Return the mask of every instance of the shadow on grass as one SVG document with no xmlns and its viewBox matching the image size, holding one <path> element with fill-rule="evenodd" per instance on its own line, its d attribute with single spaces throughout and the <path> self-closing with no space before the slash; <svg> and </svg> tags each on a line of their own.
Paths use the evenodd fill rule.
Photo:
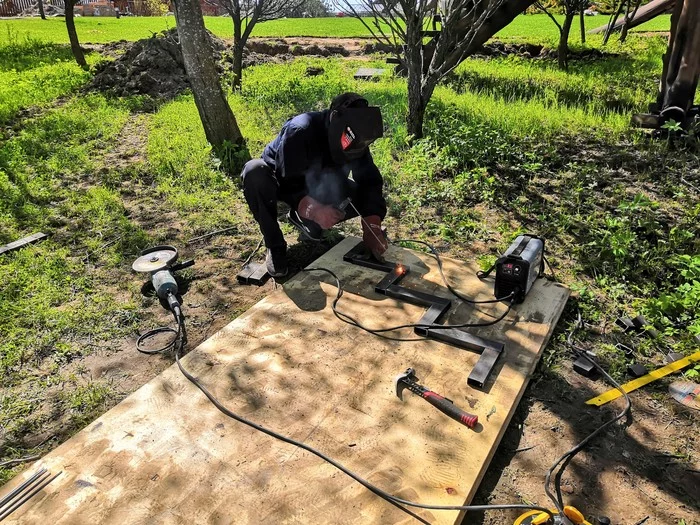
<svg viewBox="0 0 700 525">
<path fill-rule="evenodd" d="M 639 103 L 633 98 L 638 88 L 638 83 L 632 83 L 632 79 L 647 78 L 655 78 L 657 74 L 655 65 L 633 57 L 619 56 L 582 63 L 578 63 L 571 67 L 570 73 L 588 78 L 605 79 L 605 81 L 597 81 L 594 86 L 582 85 L 571 81 L 570 75 L 555 69 L 555 59 L 531 59 L 527 61 L 527 68 L 551 74 L 547 78 L 527 77 L 517 74 L 517 65 L 522 61 L 516 61 L 515 74 L 508 76 L 493 76 L 487 71 L 461 70 L 451 75 L 443 82 L 458 93 L 471 92 L 510 101 L 515 100 L 526 102 L 532 100 L 539 100 L 571 107 L 592 108 L 624 114 L 637 110 Z M 618 79 L 630 79 L 628 87 Z M 472 61 L 481 60 L 473 57 Z"/>
</svg>

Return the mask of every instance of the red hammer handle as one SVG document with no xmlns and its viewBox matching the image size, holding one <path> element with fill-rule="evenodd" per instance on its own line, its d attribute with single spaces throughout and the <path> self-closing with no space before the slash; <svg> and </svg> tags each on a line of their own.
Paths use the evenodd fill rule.
<svg viewBox="0 0 700 525">
<path fill-rule="evenodd" d="M 457 421 L 472 429 L 475 427 L 478 421 L 478 416 L 470 414 L 455 406 L 453 402 L 432 391 L 426 391 L 422 393 L 422 397 L 430 403 L 448 416 Z"/>
</svg>

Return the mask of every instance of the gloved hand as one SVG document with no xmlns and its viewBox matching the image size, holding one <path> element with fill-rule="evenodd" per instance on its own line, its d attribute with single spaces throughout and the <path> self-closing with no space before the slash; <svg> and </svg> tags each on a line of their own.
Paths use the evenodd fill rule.
<svg viewBox="0 0 700 525">
<path fill-rule="evenodd" d="M 376 215 L 363 218 L 362 222 L 363 234 L 363 241 L 365 245 L 372 253 L 375 258 L 379 260 L 383 260 L 383 255 L 388 247 L 388 242 L 384 233 L 381 228 L 381 218 Z"/>
<path fill-rule="evenodd" d="M 301 217 L 316 222 L 322 228 L 327 230 L 342 220 L 345 216 L 345 212 L 331 206 L 322 204 L 309 196 L 305 196 L 300 202 L 298 206 L 298 212 Z"/>
</svg>

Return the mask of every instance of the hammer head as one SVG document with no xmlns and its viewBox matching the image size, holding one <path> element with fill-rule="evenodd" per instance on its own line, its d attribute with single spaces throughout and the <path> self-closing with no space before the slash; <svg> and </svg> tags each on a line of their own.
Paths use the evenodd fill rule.
<svg viewBox="0 0 700 525">
<path fill-rule="evenodd" d="M 395 381 L 396 394 L 399 399 L 403 400 L 402 395 L 404 389 L 408 386 L 407 381 L 413 382 L 417 381 L 414 369 L 409 367 L 404 373 L 400 374 L 395 378 L 394 383 Z"/>
</svg>

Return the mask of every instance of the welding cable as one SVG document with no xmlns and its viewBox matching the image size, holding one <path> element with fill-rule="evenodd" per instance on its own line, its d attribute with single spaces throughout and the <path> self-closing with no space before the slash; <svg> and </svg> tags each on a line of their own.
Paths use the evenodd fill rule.
<svg viewBox="0 0 700 525">
<path fill-rule="evenodd" d="M 545 255 L 543 253 L 543 260 L 548 268 L 549 268 L 551 275 L 551 280 L 557 282 L 558 282 L 558 280 L 552 267 L 549 261 Z M 545 274 L 544 273 L 543 271 L 541 275 Z"/>
<path fill-rule="evenodd" d="M 502 298 L 498 298 L 489 300 L 473 300 L 466 297 L 455 290 L 449 283 L 444 273 L 441 257 L 436 249 L 429 243 L 421 240 L 405 239 L 392 241 L 392 244 L 403 243 L 412 243 L 421 244 L 427 247 L 431 251 L 432 255 L 436 260 L 441 277 L 448 290 L 456 297 L 465 302 L 472 304 L 485 304 L 496 303 L 511 299 L 515 296 L 515 292 L 512 292 L 508 295 Z"/>
<path fill-rule="evenodd" d="M 244 262 L 241 266 L 243 268 L 248 264 L 259 250 L 261 248 L 262 244 L 264 241 L 264 237 L 261 237 L 259 241 L 254 249 L 249 256 Z"/>
<path fill-rule="evenodd" d="M 338 310 L 337 304 L 343 293 L 343 289 L 340 280 L 335 273 L 328 269 L 319 267 L 320 268 L 312 268 L 302 269 L 303 272 L 322 271 L 328 273 L 335 279 L 337 290 L 336 296 L 331 306 L 335 316 L 342 321 L 355 326 L 369 333 L 380 336 L 385 332 L 389 332 L 407 328 L 436 329 L 478 327 L 484 327 L 493 325 L 503 320 L 511 310 L 515 301 L 511 300 L 506 310 L 498 317 L 492 320 L 481 323 L 438 324 L 436 323 L 409 323 L 392 327 L 377 329 L 368 328 L 352 317 Z M 405 339 L 387 338 L 389 339 L 403 341 L 416 341 L 425 340 L 424 338 L 416 339 Z"/>
<path fill-rule="evenodd" d="M 395 337 L 375 332 L 363 326 L 356 319 L 349 315 L 342 312 L 337 309 L 337 304 L 344 292 L 341 282 L 335 273 L 328 269 L 322 268 L 312 268 L 310 269 L 301 269 L 302 272 L 320 271 L 324 271 L 330 274 L 335 279 L 337 291 L 334 299 L 331 305 L 331 309 L 336 317 L 343 322 L 357 327 L 384 339 L 403 342 L 414 342 L 425 341 L 425 337 L 409 338 Z"/>
<path fill-rule="evenodd" d="M 232 411 L 226 407 L 195 377 L 186 370 L 180 360 L 180 355 L 184 348 L 183 337 L 178 337 L 178 343 L 175 347 L 175 359 L 178 367 L 185 377 L 199 389 L 219 411 L 230 418 L 278 440 L 302 449 L 316 456 L 330 464 L 376 495 L 405 512 L 422 523 L 429 524 L 426 520 L 403 506 L 429 510 L 483 511 L 516 509 L 525 510 L 536 510 L 547 514 L 554 520 L 553 512 L 546 508 L 532 505 L 518 504 L 486 505 L 434 505 L 415 502 L 397 497 L 379 488 L 327 455 L 313 447 L 258 424 Z M 186 334 L 184 326 L 184 316 L 180 313 L 173 313 L 178 324 L 178 334 Z"/>
<path fill-rule="evenodd" d="M 585 350 L 577 346 L 572 342 L 572 338 L 575 331 L 582 326 L 582 318 L 579 310 L 576 325 L 570 331 L 567 337 L 567 343 L 577 356 L 585 356 L 605 378 L 611 384 L 622 393 L 626 401 L 624 409 L 612 419 L 604 423 L 575 446 L 561 456 L 550 468 L 545 479 L 545 491 L 547 495 L 554 504 L 561 515 L 563 515 L 563 509 L 564 505 L 561 490 L 561 478 L 568 465 L 575 455 L 579 452 L 593 439 L 609 427 L 631 413 L 631 400 L 620 384 L 613 379 Z M 556 496 L 552 494 L 549 488 L 552 474 L 561 463 L 561 465 L 555 476 L 555 484 Z"/>
</svg>

